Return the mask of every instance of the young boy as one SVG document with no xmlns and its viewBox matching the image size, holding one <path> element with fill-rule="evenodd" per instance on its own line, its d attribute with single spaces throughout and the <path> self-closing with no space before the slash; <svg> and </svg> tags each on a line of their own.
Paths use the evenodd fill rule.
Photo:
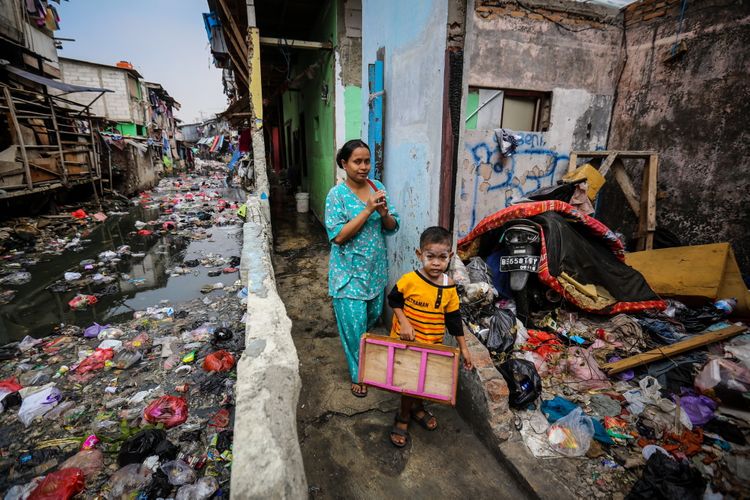
<svg viewBox="0 0 750 500">
<path fill-rule="evenodd" d="M 422 268 L 402 276 L 388 296 L 388 302 L 394 312 L 391 337 L 399 337 L 403 340 L 434 344 L 442 343 L 446 328 L 457 339 L 466 369 L 472 369 L 472 361 L 465 342 L 459 308 L 459 300 L 455 284 L 445 273 L 453 255 L 451 233 L 444 228 L 435 226 L 425 229 L 420 238 L 420 247 L 416 250 L 416 254 L 422 264 Z M 404 447 L 408 440 L 408 426 L 410 417 L 429 431 L 437 429 L 437 420 L 431 413 L 425 410 L 422 400 L 402 395 L 400 409 L 396 415 L 390 438 L 393 444 L 398 447 Z"/>
</svg>

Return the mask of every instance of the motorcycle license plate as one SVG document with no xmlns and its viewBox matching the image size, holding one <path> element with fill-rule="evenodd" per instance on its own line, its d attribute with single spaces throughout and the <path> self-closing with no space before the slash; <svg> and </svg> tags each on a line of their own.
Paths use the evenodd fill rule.
<svg viewBox="0 0 750 500">
<path fill-rule="evenodd" d="M 538 272 L 540 256 L 524 255 L 522 256 L 501 256 L 500 261 L 500 270 L 504 272 L 513 271 L 517 271 Z"/>
</svg>

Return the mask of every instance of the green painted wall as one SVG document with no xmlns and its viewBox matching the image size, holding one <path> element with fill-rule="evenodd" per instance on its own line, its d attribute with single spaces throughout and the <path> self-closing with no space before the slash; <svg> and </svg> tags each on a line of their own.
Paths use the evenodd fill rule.
<svg viewBox="0 0 750 500">
<path fill-rule="evenodd" d="M 294 132 L 300 129 L 299 116 L 304 113 L 307 169 L 307 176 L 300 173 L 302 190 L 310 193 L 310 205 L 312 212 L 322 221 L 324 217 L 325 198 L 328 192 L 335 183 L 335 155 L 336 151 L 334 102 L 335 98 L 335 61 L 332 51 L 300 51 L 299 58 L 292 69 L 292 80 L 316 62 L 318 66 L 312 79 L 303 78 L 299 90 L 288 90 L 282 95 L 283 131 L 286 142 L 287 138 L 287 124 L 291 123 L 292 140 Z M 339 0 L 329 0 L 321 10 L 320 17 L 313 21 L 315 26 L 309 39 L 319 41 L 332 41 L 334 46 L 338 44 L 337 13 Z M 361 116 L 361 89 L 356 86 L 345 87 L 345 123 L 344 123 L 346 139 L 360 138 Z M 325 88 L 327 93 L 327 99 L 322 98 Z"/>
<path fill-rule="evenodd" d="M 344 93 L 345 117 L 345 140 L 361 139 L 361 87 L 357 86 L 346 86 Z"/>
<path fill-rule="evenodd" d="M 465 109 L 466 116 L 469 116 L 476 111 L 479 105 L 479 92 L 476 90 L 470 90 L 467 96 L 466 107 L 466 111 Z M 476 130 L 478 122 L 478 113 L 475 113 L 466 123 L 465 128 L 468 130 Z"/>
<path fill-rule="evenodd" d="M 124 136 L 137 136 L 138 132 L 136 124 L 132 123 L 117 123 L 116 129 Z"/>
</svg>

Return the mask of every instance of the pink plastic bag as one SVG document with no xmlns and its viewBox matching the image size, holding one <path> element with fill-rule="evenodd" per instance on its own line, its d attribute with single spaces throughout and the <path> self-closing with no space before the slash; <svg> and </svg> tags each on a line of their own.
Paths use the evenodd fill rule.
<svg viewBox="0 0 750 500">
<path fill-rule="evenodd" d="M 743 366 L 730 360 L 722 358 L 714 358 L 707 363 L 696 378 L 694 382 L 695 387 L 702 391 L 711 389 L 720 384 L 725 386 L 730 389 L 745 393 L 750 389 L 750 371 Z"/>
<path fill-rule="evenodd" d="M 568 350 L 568 356 L 565 365 L 565 378 L 567 383 L 577 390 L 590 390 L 608 388 L 610 384 L 606 375 L 600 370 L 596 361 L 590 349 L 584 349 L 580 347 L 570 347 Z"/>
<path fill-rule="evenodd" d="M 147 422 L 155 424 L 162 423 L 168 428 L 174 427 L 180 425 L 186 421 L 188 416 L 188 406 L 186 401 L 183 397 L 169 396 L 162 396 L 149 404 L 144 410 L 144 418 Z"/>
</svg>

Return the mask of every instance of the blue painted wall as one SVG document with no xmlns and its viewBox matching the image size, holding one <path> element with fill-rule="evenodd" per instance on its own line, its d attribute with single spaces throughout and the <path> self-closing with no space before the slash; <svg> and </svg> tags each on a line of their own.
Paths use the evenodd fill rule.
<svg viewBox="0 0 750 500">
<path fill-rule="evenodd" d="M 391 286 L 400 275 L 413 269 L 417 264 L 414 252 L 422 230 L 437 223 L 439 202 L 443 77 L 448 9 L 448 0 L 363 0 L 362 23 L 362 110 L 368 110 L 368 64 L 374 63 L 379 47 L 385 48 L 384 67 L 385 96 L 384 103 L 384 183 L 401 216 L 401 229 L 398 234 L 388 239 L 389 269 Z M 367 112 L 363 116 L 362 136 L 368 137 Z"/>
</svg>

